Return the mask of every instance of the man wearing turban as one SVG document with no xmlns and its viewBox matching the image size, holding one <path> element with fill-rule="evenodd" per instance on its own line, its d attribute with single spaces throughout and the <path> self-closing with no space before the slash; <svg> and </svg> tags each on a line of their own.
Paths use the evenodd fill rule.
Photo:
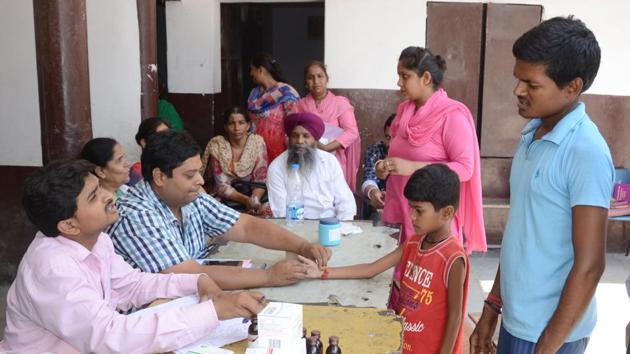
<svg viewBox="0 0 630 354">
<path fill-rule="evenodd" d="M 334 216 L 342 220 L 352 220 L 356 212 L 356 204 L 353 195 L 346 182 L 339 162 L 333 154 L 317 149 L 317 143 L 324 133 L 325 127 L 321 118 L 313 113 L 295 113 L 286 117 L 284 123 L 284 130 L 289 139 L 288 149 L 276 158 L 269 167 L 267 181 L 269 203 L 274 217 L 286 217 L 287 183 L 292 164 L 299 164 L 299 172 L 302 178 L 305 213 L 305 218 L 312 219 Z"/>
</svg>

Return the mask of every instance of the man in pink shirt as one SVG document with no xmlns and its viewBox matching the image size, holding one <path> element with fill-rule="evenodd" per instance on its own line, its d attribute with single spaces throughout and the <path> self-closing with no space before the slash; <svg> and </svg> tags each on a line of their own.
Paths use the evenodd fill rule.
<svg viewBox="0 0 630 354">
<path fill-rule="evenodd" d="M 132 268 L 115 253 L 109 236 L 101 232 L 119 217 L 111 194 L 100 188 L 98 178 L 92 174 L 94 166 L 85 160 L 67 162 L 54 162 L 38 171 L 26 181 L 23 196 L 23 203 L 27 216 L 40 229 L 21 261 L 16 278 L 8 291 L 5 337 L 0 344 L 0 351 L 20 353 L 36 353 L 47 352 L 62 353 L 109 352 L 132 353 L 167 352 L 197 341 L 212 332 L 221 320 L 238 317 L 250 317 L 260 311 L 262 294 L 254 292 L 223 292 L 206 274 L 148 274 Z M 172 298 L 197 293 L 201 301 L 193 306 L 147 315 L 137 314 L 123 315 L 116 311 L 142 306 L 158 298 Z"/>
</svg>

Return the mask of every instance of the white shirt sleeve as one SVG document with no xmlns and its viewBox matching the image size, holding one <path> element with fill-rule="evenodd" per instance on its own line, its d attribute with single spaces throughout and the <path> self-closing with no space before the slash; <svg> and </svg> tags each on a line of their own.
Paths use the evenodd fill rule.
<svg viewBox="0 0 630 354">
<path fill-rule="evenodd" d="M 337 218 L 344 221 L 353 220 L 356 213 L 356 204 L 354 196 L 347 183 L 343 174 L 343 172 L 336 158 L 334 158 L 334 163 L 330 163 L 333 175 L 333 184 L 334 206 Z"/>
<path fill-rule="evenodd" d="M 287 194 L 285 181 L 287 176 L 284 172 L 283 165 L 280 160 L 281 155 L 272 162 L 269 168 L 266 182 L 268 195 L 269 204 L 274 217 L 285 217 L 286 211 L 286 202 Z"/>
</svg>

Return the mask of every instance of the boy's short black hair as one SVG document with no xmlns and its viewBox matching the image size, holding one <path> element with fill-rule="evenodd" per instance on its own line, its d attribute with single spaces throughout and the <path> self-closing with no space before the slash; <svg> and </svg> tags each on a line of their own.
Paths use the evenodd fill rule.
<svg viewBox="0 0 630 354">
<path fill-rule="evenodd" d="M 200 155 L 200 148 L 192 137 L 186 133 L 169 131 L 150 135 L 146 146 L 141 155 L 142 174 L 144 179 L 149 182 L 153 182 L 153 176 L 152 171 L 157 167 L 170 178 L 174 169 L 182 165 L 184 161 L 196 155 Z"/>
<path fill-rule="evenodd" d="M 427 202 L 431 203 L 436 211 L 450 205 L 457 209 L 459 201 L 460 188 L 458 175 L 444 164 L 432 164 L 419 169 L 412 174 L 405 187 L 404 192 L 404 196 L 411 202 Z"/>
<path fill-rule="evenodd" d="M 72 217 L 77 212 L 77 198 L 84 187 L 86 177 L 95 170 L 95 165 L 85 160 L 73 160 L 69 161 L 55 161 L 40 169 L 26 179 L 23 189 L 22 200 L 23 207 L 30 221 L 45 235 L 49 237 L 55 237 L 59 235 L 57 224 L 61 221 Z"/>
<path fill-rule="evenodd" d="M 593 33 L 581 20 L 570 17 L 554 17 L 539 24 L 528 31 L 515 41 L 512 51 L 515 58 L 526 62 L 545 64 L 547 75 L 555 82 L 558 87 L 562 88 L 576 78 L 581 78 L 583 82 L 582 92 L 586 91 L 592 84 L 597 74 L 600 65 L 601 51 L 598 42 Z"/>
</svg>

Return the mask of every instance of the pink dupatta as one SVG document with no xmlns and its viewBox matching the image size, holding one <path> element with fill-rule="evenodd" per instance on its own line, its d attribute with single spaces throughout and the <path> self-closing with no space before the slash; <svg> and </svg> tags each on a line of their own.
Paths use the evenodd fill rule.
<svg viewBox="0 0 630 354">
<path fill-rule="evenodd" d="M 429 141 L 434 134 L 443 126 L 443 121 L 451 112 L 458 111 L 466 117 L 474 138 L 470 143 L 470 147 L 474 150 L 474 163 L 473 172 L 470 180 L 460 183 L 460 200 L 465 202 L 460 204 L 458 213 L 460 213 L 466 242 L 465 246 L 469 254 L 473 251 L 486 251 L 487 247 L 483 211 L 480 166 L 480 156 L 475 124 L 471 113 L 465 105 L 455 100 L 449 98 L 443 89 L 439 89 L 431 96 L 427 102 L 416 111 L 415 102 L 409 101 L 402 102 L 398 108 L 397 117 L 392 124 L 391 131 L 392 136 L 399 134 L 413 146 L 421 146 Z"/>
<path fill-rule="evenodd" d="M 327 96 L 318 105 L 310 94 L 299 100 L 297 109 L 301 112 L 308 112 L 316 114 L 326 123 L 342 128 L 344 131 L 336 140 L 344 147 L 334 152 L 342 168 L 346 180 L 353 193 L 356 187 L 356 178 L 360 161 L 361 147 L 361 143 L 354 113 L 354 108 L 350 103 L 348 99 L 342 96 L 337 96 L 328 90 Z"/>
</svg>

